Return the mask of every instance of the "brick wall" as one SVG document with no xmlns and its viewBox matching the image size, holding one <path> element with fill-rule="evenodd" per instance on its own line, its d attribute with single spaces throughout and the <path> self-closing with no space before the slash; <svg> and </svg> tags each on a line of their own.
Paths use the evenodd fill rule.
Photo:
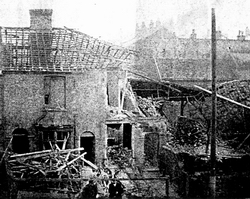
<svg viewBox="0 0 250 199">
<path fill-rule="evenodd" d="M 41 123 L 52 122 L 47 117 L 53 117 L 52 119 L 55 125 L 60 125 L 75 124 L 75 147 L 79 147 L 80 142 L 79 139 L 80 134 L 85 131 L 89 131 L 94 133 L 96 141 L 96 161 L 100 161 L 104 155 L 105 136 L 106 128 L 104 124 L 106 117 L 107 100 L 106 87 L 106 71 L 92 70 L 82 74 L 69 75 L 71 74 L 64 75 L 66 79 L 66 112 L 57 111 L 48 113 Z M 44 96 L 45 92 L 44 87 L 44 82 L 45 76 L 50 76 L 47 74 L 22 74 L 6 73 L 3 75 L 4 87 L 4 118 L 5 134 L 6 138 L 9 138 L 16 127 L 19 127 L 27 129 L 30 137 L 35 136 L 30 139 L 30 144 L 33 150 L 37 149 L 37 136 L 34 126 L 35 122 L 44 114 L 43 110 L 45 106 L 44 101 Z"/>
</svg>

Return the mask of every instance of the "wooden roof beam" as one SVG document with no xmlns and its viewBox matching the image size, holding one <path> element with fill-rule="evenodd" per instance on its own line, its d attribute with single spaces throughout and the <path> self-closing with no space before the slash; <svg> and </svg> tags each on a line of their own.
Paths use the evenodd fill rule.
<svg viewBox="0 0 250 199">
<path fill-rule="evenodd" d="M 236 101 L 231 99 L 218 94 L 217 93 L 217 97 L 221 99 L 225 100 L 234 104 L 242 107 L 248 109 L 250 109 L 250 107 L 240 103 Z M 199 86 L 195 85 L 193 86 L 207 93 L 212 94 L 212 92 Z"/>
</svg>

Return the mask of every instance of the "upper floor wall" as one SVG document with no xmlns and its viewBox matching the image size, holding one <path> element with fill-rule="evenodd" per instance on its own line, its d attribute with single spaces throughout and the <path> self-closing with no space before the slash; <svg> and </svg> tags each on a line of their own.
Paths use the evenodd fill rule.
<svg viewBox="0 0 250 199">
<path fill-rule="evenodd" d="M 10 132 L 16 125 L 29 130 L 34 124 L 38 123 L 46 112 L 53 113 L 43 121 L 43 125 L 47 126 L 52 125 L 63 125 L 72 124 L 74 117 L 77 117 L 78 124 L 80 128 L 94 128 L 106 119 L 107 99 L 107 76 L 105 71 L 93 70 L 82 74 L 62 74 L 58 75 L 52 74 L 29 74 L 5 73 L 2 75 L 4 87 L 2 95 L 4 101 L 3 110 L 3 121 L 6 128 L 6 132 Z"/>
</svg>

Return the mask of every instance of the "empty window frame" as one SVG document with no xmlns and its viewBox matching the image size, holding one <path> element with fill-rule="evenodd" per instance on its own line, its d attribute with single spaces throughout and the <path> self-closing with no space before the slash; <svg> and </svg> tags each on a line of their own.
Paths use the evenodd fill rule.
<svg viewBox="0 0 250 199">
<path fill-rule="evenodd" d="M 44 91 L 45 89 L 44 102 L 45 104 L 52 108 L 66 108 L 66 78 L 63 76 L 45 76 L 44 79 Z"/>
</svg>

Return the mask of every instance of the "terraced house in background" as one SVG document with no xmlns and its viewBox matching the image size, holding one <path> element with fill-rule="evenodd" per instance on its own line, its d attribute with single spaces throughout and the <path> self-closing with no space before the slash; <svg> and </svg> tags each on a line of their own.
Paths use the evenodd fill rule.
<svg viewBox="0 0 250 199">
<path fill-rule="evenodd" d="M 199 38 L 194 29 L 190 31 L 190 38 L 180 38 L 176 36 L 175 32 L 171 31 L 159 22 L 159 21 L 154 24 L 152 21 L 147 27 L 144 22 L 142 25 L 137 24 L 136 34 L 137 36 L 133 44 L 127 44 L 137 50 L 144 59 L 141 59 L 136 62 L 135 67 L 138 70 L 143 71 L 146 75 L 156 79 L 162 79 L 191 86 L 195 84 L 207 86 L 211 80 L 211 40 L 209 35 L 205 38 Z M 216 37 L 217 41 L 217 58 L 216 62 L 217 66 L 217 78 L 218 82 L 222 82 L 234 80 L 244 80 L 249 79 L 250 75 L 249 65 L 250 63 L 249 48 L 250 50 L 249 30 L 247 27 L 244 35 L 243 31 L 239 31 L 238 35 L 235 35 L 235 39 L 227 39 L 221 31 L 217 31 Z"/>
</svg>

